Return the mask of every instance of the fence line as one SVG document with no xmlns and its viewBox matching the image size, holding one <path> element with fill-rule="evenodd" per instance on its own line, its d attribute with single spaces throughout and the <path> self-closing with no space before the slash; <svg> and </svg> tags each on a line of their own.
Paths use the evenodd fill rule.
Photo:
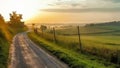
<svg viewBox="0 0 120 68">
<path fill-rule="evenodd" d="M 75 31 L 76 31 L 75 37 L 76 36 L 76 38 L 79 38 L 77 39 L 77 46 L 76 43 L 74 45 L 76 45 L 76 46 L 73 47 L 73 48 L 77 47 L 81 53 L 86 53 L 87 52 L 87 50 L 85 50 L 86 47 L 83 48 L 82 40 L 81 40 L 81 30 L 80 30 L 80 26 L 77 26 Z M 58 43 L 61 42 L 61 39 L 57 38 L 57 32 L 56 32 L 57 29 L 54 27 L 50 30 L 51 31 L 51 35 L 52 37 L 51 38 L 53 42 Z M 105 55 L 105 53 L 107 53 L 110 52 L 110 50 L 104 50 L 102 51 L 102 49 L 100 51 L 98 50 L 98 51 L 96 50 L 97 48 L 96 49 L 93 47 L 93 48 L 92 47 L 90 52 L 88 51 L 88 53 L 91 53 L 92 54 L 92 53 L 95 54 L 96 53 L 97 56 L 97 53 L 102 52 L 102 53 L 105 52 L 103 55 L 100 54 L 98 56 L 102 57 L 103 59 L 104 57 L 102 57 L 103 56 Z M 110 55 L 107 56 L 107 58 L 106 58 L 106 56 L 105 57 L 106 59 L 111 59 L 107 61 L 110 61 L 115 58 L 114 57 L 117 58 L 117 61 L 114 62 L 117 63 L 118 65 L 120 65 L 120 51 L 115 52 L 115 54 L 117 54 L 117 56 L 113 56 L 113 58 Z M 46 35 L 42 29 L 42 37 L 44 38 L 43 36 L 44 36 L 44 34 Z M 73 44 L 72 42 L 70 46 Z M 110 53 L 110 54 L 113 54 L 113 53 Z M 65 40 L 67 42 L 67 40 Z M 110 58 L 108 58 L 109 56 Z M 85 52 L 82 51 L 85 51 Z M 77 31 L 76 30 L 77 30 Z M 49 34 L 49 33 L 48 34 Z M 84 42 L 83 42 L 84 43 Z M 69 45 L 69 44 L 68 44 Z M 69 47 L 70 48 L 70 47 Z M 89 49 L 88 49 L 89 50 Z"/>
</svg>

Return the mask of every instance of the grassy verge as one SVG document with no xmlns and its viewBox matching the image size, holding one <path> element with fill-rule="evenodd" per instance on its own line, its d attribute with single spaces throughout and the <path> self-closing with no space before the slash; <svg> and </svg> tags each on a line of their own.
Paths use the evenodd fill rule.
<svg viewBox="0 0 120 68">
<path fill-rule="evenodd" d="M 11 42 L 13 36 L 11 32 L 10 34 L 11 30 L 5 23 L 1 23 L 0 21 L 0 26 L 1 24 L 0 29 L 0 68 L 7 68 L 7 64 L 9 53 L 10 42 Z"/>
<path fill-rule="evenodd" d="M 9 60 L 9 49 L 11 42 L 12 44 L 12 39 L 14 35 L 20 32 L 22 32 L 26 30 L 26 28 L 24 28 L 20 29 L 22 28 L 15 29 L 14 27 L 14 29 L 10 27 L 6 24 L 5 23 L 3 24 L 0 23 L 1 27 L 0 25 L 0 68 L 7 68 L 7 67 Z M 19 30 L 18 31 L 18 29 L 19 29 Z"/>
<path fill-rule="evenodd" d="M 0 38 L 0 68 L 7 68 L 7 63 L 9 52 L 9 46 L 10 48 L 9 42 L 5 40 Z"/>
<path fill-rule="evenodd" d="M 38 45 L 43 47 L 54 55 L 61 60 L 67 64 L 72 68 L 116 68 L 115 65 L 105 61 L 93 56 L 89 55 L 80 54 L 75 52 L 76 51 L 66 49 L 66 48 L 61 47 L 61 46 L 48 41 L 42 38 L 38 35 L 34 33 L 29 33 L 28 35 L 32 40 L 33 41 L 38 44 Z"/>
</svg>

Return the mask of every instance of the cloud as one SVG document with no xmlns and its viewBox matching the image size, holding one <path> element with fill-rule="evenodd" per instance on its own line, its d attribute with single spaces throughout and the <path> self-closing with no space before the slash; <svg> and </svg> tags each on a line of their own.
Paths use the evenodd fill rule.
<svg viewBox="0 0 120 68">
<path fill-rule="evenodd" d="M 92 12 L 90 11 L 94 12 L 92 11 L 101 12 L 119 12 L 120 10 L 120 0 L 58 0 L 56 1 L 49 4 L 47 4 L 54 9 L 47 9 L 42 10 L 42 11 L 57 12 Z M 55 9 L 53 8 L 61 8 L 59 9 Z M 62 9 L 64 8 L 69 8 L 67 9 Z"/>
<path fill-rule="evenodd" d="M 108 0 L 106 1 L 111 1 L 115 3 L 120 3 L 120 0 Z"/>
<path fill-rule="evenodd" d="M 68 12 L 73 13 L 86 12 L 120 12 L 120 8 L 87 8 L 85 9 L 42 9 L 41 11 L 54 12 Z"/>
<path fill-rule="evenodd" d="M 63 6 L 70 7 L 79 7 L 84 6 L 83 1 L 85 0 L 80 0 L 74 1 L 76 0 L 72 1 L 74 0 L 58 0 L 53 3 L 49 3 L 48 5 L 54 7 L 52 6 L 63 7 Z"/>
</svg>

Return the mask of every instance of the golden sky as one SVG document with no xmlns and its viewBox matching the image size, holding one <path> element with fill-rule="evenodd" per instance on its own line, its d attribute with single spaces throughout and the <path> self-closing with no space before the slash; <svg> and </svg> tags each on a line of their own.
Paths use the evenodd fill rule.
<svg viewBox="0 0 120 68">
<path fill-rule="evenodd" d="M 13 11 L 17 11 L 17 13 L 23 14 L 23 20 L 27 23 L 88 23 L 99 22 L 112 21 L 116 21 L 120 20 L 120 0 L 0 0 L 0 12 L 4 17 L 7 20 L 9 20 L 9 13 L 11 13 Z"/>
<path fill-rule="evenodd" d="M 18 13 L 24 14 L 23 15 L 24 20 L 28 20 L 29 18 L 33 18 L 31 17 L 37 14 L 38 11 L 39 13 L 39 9 L 46 7 L 45 6 L 45 5 L 42 0 L 0 0 L 0 12 L 5 18 L 6 19 L 8 20 L 9 18 L 9 13 L 13 12 L 11 11 L 16 11 Z"/>
</svg>

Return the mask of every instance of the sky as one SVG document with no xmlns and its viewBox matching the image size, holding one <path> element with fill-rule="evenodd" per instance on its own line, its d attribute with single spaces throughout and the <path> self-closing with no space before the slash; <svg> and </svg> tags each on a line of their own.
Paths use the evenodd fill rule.
<svg viewBox="0 0 120 68">
<path fill-rule="evenodd" d="M 0 13 L 4 16 L 5 20 L 9 20 L 9 13 L 13 12 L 11 11 L 16 11 L 18 13 L 23 14 L 23 20 L 27 23 L 98 23 L 112 21 L 119 21 L 120 19 L 120 0 L 0 0 Z"/>
</svg>

